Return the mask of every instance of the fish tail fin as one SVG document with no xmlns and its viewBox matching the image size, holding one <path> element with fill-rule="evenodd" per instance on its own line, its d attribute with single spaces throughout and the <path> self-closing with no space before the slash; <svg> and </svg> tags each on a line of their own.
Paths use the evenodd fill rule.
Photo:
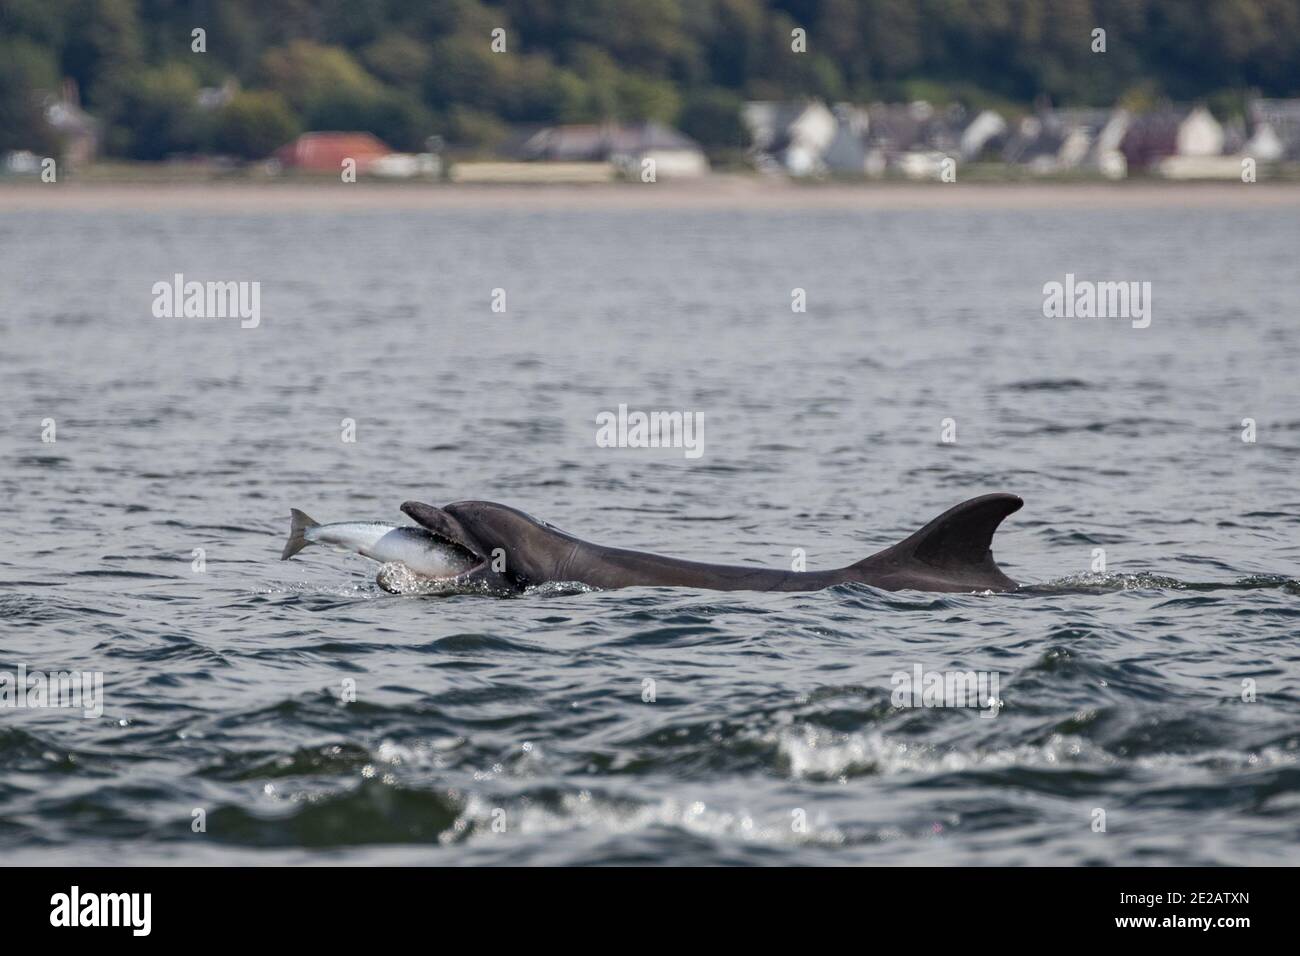
<svg viewBox="0 0 1300 956">
<path fill-rule="evenodd" d="M 311 528 L 318 527 L 319 523 L 298 509 L 291 509 L 291 526 L 289 536 L 281 556 L 281 560 L 287 560 L 311 543 L 305 536 L 305 532 Z"/>
</svg>

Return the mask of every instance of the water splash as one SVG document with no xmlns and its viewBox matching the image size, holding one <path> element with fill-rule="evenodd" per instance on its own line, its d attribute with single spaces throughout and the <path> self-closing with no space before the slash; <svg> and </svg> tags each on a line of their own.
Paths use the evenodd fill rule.
<svg viewBox="0 0 1300 956">
<path fill-rule="evenodd" d="M 1089 593 L 1160 589 L 1182 589 L 1188 587 L 1186 583 L 1174 577 L 1145 572 L 1127 574 L 1099 572 L 1090 572 L 1063 577 L 1043 584 L 1031 585 L 1021 588 L 1022 591 L 1059 593 L 1073 591 Z"/>
<path fill-rule="evenodd" d="M 1300 582 L 1285 575 L 1251 575 L 1229 582 L 1192 582 L 1152 572 L 1141 572 L 1126 574 L 1089 572 L 1060 578 L 1047 582 L 1022 586 L 1018 593 L 1045 594 L 1078 593 L 1098 593 L 1149 590 L 1183 590 L 1204 591 L 1227 590 L 1266 590 L 1279 589 L 1291 594 L 1300 594 Z"/>
</svg>

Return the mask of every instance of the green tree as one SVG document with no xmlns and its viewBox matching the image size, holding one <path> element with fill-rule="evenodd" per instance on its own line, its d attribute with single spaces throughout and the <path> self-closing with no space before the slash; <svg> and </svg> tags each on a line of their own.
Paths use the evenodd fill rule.
<svg viewBox="0 0 1300 956">
<path fill-rule="evenodd" d="M 275 91 L 246 91 L 237 94 L 222 110 L 216 129 L 216 144 L 219 150 L 247 159 L 257 159 L 265 157 L 297 135 L 301 128 L 299 123 L 283 97 Z"/>
<path fill-rule="evenodd" d="M 395 91 L 386 91 L 371 103 L 363 123 L 354 128 L 369 131 L 397 150 L 415 152 L 424 151 L 426 139 L 437 130 L 434 117 L 418 98 L 408 93 Z"/>
<path fill-rule="evenodd" d="M 480 148 L 489 148 L 499 145 L 509 134 L 509 128 L 494 115 L 463 107 L 453 107 L 448 115 L 447 132 L 450 141 L 463 145 Z"/>
<path fill-rule="evenodd" d="M 741 147 L 747 145 L 748 137 L 740 118 L 743 99 L 729 90 L 713 88 L 695 92 L 687 97 L 678 118 L 678 124 L 682 131 L 707 147 Z"/>
<path fill-rule="evenodd" d="M 142 65 L 142 44 L 140 36 L 140 19 L 135 0 L 75 0 L 65 6 L 65 21 L 68 27 L 65 46 L 62 52 L 62 65 L 64 72 L 78 83 L 82 97 L 92 110 L 111 112 L 121 95 L 122 87 L 132 73 Z"/>
<path fill-rule="evenodd" d="M 199 85 L 193 71 L 184 63 L 171 63 L 161 67 L 139 71 L 123 81 L 111 135 L 117 152 L 138 160 L 159 160 L 172 153 L 191 152 L 204 145 L 201 118 L 196 101 Z"/>
<path fill-rule="evenodd" d="M 355 110 L 362 110 L 379 98 L 383 90 L 382 84 L 372 76 L 344 49 L 322 45 L 306 40 L 294 40 L 287 45 L 269 50 L 262 59 L 260 74 L 264 85 L 279 92 L 293 109 L 305 118 L 310 126 L 334 126 L 326 118 Z"/>
<path fill-rule="evenodd" d="M 666 123 L 674 123 L 681 106 L 681 102 L 674 86 L 669 82 L 638 74 L 625 74 L 619 79 L 616 89 L 618 104 L 618 118 L 629 121 L 656 120 Z"/>
<path fill-rule="evenodd" d="M 448 108 L 459 105 L 486 112 L 498 112 L 509 97 L 512 54 L 497 54 L 490 51 L 487 33 L 481 36 L 457 35 L 442 39 L 434 44 L 424 86 L 425 101 L 436 108 Z"/>
<path fill-rule="evenodd" d="M 55 145 L 51 132 L 45 123 L 37 96 L 38 90 L 52 91 L 57 87 L 58 77 L 57 67 L 50 52 L 34 42 L 19 38 L 10 40 L 0 39 L 0 151 L 23 149 L 45 153 L 54 152 Z"/>
<path fill-rule="evenodd" d="M 369 129 L 399 147 L 413 148 L 431 131 L 479 145 L 500 138 L 508 124 L 676 117 L 706 144 L 731 143 L 738 117 L 725 111 L 745 98 L 895 99 L 922 91 L 931 98 L 1028 107 L 1043 95 L 1062 105 L 1109 105 L 1127 91 L 1155 90 L 1163 97 L 1230 104 L 1255 88 L 1265 96 L 1300 96 L 1300 0 L 419 0 L 231 0 L 195 5 L 166 0 L 0 0 L 0 143 L 31 143 L 44 129 L 31 92 L 58 88 L 65 77 L 77 81 L 87 111 L 108 123 L 110 153 L 154 157 L 202 144 L 208 133 L 187 120 L 190 80 L 168 64 L 183 63 L 203 86 L 235 77 L 247 88 L 276 91 L 305 127 Z M 188 37 L 196 25 L 208 29 L 206 54 L 190 54 Z M 807 53 L 792 52 L 790 30 L 807 30 Z M 505 28 L 508 53 L 491 52 L 491 31 Z M 1106 54 L 1091 52 L 1092 29 L 1107 30 Z M 234 125 L 240 113 L 219 116 Z"/>
<path fill-rule="evenodd" d="M 385 83 L 410 92 L 418 92 L 422 79 L 429 67 L 430 53 L 427 45 L 413 37 L 397 33 L 387 33 L 361 50 L 361 60 L 371 73 Z"/>
</svg>

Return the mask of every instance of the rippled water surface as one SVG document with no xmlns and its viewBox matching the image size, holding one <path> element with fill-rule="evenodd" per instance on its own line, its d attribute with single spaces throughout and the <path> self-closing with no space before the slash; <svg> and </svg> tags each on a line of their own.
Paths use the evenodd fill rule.
<svg viewBox="0 0 1300 956">
<path fill-rule="evenodd" d="M 104 713 L 0 708 L 0 853 L 21 862 L 780 863 L 1300 863 L 1300 407 L 1295 208 L 1267 211 L 903 212 L 476 211 L 348 214 L 14 213 L 0 216 L 0 388 L 4 420 L 0 507 L 0 669 L 102 671 Z M 1009 595 L 892 594 L 854 585 L 811 594 L 545 590 L 514 598 L 389 596 L 374 585 L 375 563 L 318 548 L 279 562 L 291 506 L 324 520 L 400 520 L 399 503 L 484 498 L 512 504 L 589 539 L 687 557 L 786 567 L 801 547 L 811 569 L 842 565 L 896 541 L 959 500 L 994 490 L 1025 498 L 994 540 L 999 563 L 1027 588 Z M 704 456 L 595 447 L 595 415 L 623 404 L 704 414 Z M 151 285 L 180 272 L 188 279 L 261 281 L 262 324 L 153 318 Z M 1153 322 L 1042 318 L 1042 285 L 1066 276 L 1152 282 Z M 895 708 L 891 676 L 914 668 L 998 674 L 1000 710 Z M 807 313 L 791 312 L 793 289 L 806 289 Z M 943 419 L 954 419 L 958 441 L 940 442 Z M 1243 418 L 1255 419 L 1258 441 L 1242 442 Z M 492 312 L 493 289 L 505 289 L 506 313 Z"/>
</svg>

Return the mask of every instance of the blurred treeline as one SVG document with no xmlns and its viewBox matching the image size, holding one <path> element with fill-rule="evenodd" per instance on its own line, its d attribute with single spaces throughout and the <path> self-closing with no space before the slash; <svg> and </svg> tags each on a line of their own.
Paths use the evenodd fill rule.
<svg viewBox="0 0 1300 956">
<path fill-rule="evenodd" d="M 257 157 L 306 129 L 369 130 L 399 149 L 419 149 L 433 132 L 452 142 L 486 147 L 503 138 L 510 124 L 655 119 L 675 124 L 707 146 L 737 146 L 744 141 L 737 110 L 744 99 L 818 96 L 828 100 L 927 99 L 1015 109 L 1045 98 L 1058 105 L 1109 105 L 1121 100 L 1199 99 L 1227 105 L 1248 88 L 1279 97 L 1300 92 L 1300 0 L 196 0 L 0 0 L 0 149 L 37 146 L 42 133 L 33 91 L 58 90 L 64 77 L 76 80 L 84 108 L 102 122 L 105 152 L 141 160 L 210 150 Z M 221 86 L 234 78 L 239 91 L 200 106 L 199 88 Z M 1107 32 L 1107 53 L 1091 52 L 1091 31 L 1098 26 Z M 791 30 L 807 30 L 807 53 L 791 53 Z M 508 53 L 491 52 L 491 31 L 505 28 Z M 206 53 L 191 52 L 191 30 L 206 30 Z"/>
</svg>

